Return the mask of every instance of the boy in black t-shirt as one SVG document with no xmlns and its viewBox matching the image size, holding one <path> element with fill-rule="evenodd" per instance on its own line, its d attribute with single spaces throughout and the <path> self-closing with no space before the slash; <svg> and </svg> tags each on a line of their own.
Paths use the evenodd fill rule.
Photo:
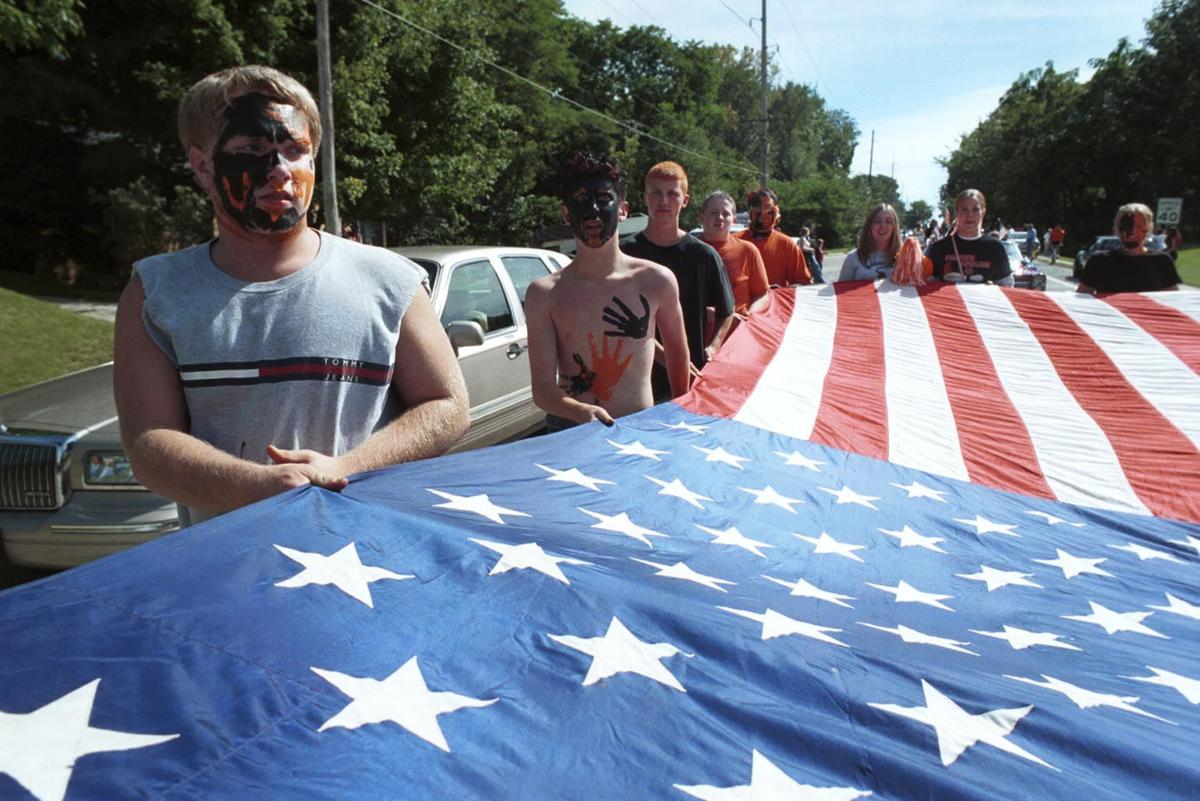
<svg viewBox="0 0 1200 801">
<path fill-rule="evenodd" d="M 620 242 L 621 250 L 629 256 L 650 260 L 666 267 L 676 276 L 688 345 L 693 379 L 722 342 L 732 322 L 733 295 L 720 257 L 714 249 L 679 228 L 679 216 L 689 200 L 686 174 L 679 164 L 667 161 L 654 165 L 646 174 L 644 194 L 649 220 L 646 230 Z M 652 380 L 655 403 L 671 399 L 669 383 L 660 359 L 660 349 L 652 373 Z M 705 338 L 709 307 L 714 310 L 713 334 L 709 343 Z"/>
<path fill-rule="evenodd" d="M 1122 205 L 1114 220 L 1114 233 L 1122 241 L 1119 250 L 1098 253 L 1090 257 L 1085 266 L 1077 291 L 1092 294 L 1101 293 L 1175 290 L 1181 281 L 1174 262 L 1165 252 L 1149 252 L 1146 246 L 1146 238 L 1151 228 L 1153 215 L 1148 206 L 1138 203 Z"/>
</svg>

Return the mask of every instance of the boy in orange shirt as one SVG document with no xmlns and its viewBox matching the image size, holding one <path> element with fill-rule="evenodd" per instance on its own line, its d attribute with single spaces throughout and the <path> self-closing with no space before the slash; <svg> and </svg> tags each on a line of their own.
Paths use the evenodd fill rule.
<svg viewBox="0 0 1200 801">
<path fill-rule="evenodd" d="M 781 219 L 775 192 L 763 188 L 747 193 L 751 226 L 735 236 L 754 245 L 761 254 L 771 286 L 787 286 L 795 284 L 812 284 L 812 278 L 804 253 L 792 238 L 776 229 Z"/>
<path fill-rule="evenodd" d="M 754 246 L 743 240 L 730 236 L 730 229 L 736 214 L 736 207 L 732 197 L 726 192 L 718 190 L 708 194 L 701 207 L 701 218 L 703 229 L 701 240 L 713 247 L 721 257 L 733 292 L 735 313 L 744 317 L 753 305 L 768 293 L 768 279 L 762 256 Z"/>
</svg>

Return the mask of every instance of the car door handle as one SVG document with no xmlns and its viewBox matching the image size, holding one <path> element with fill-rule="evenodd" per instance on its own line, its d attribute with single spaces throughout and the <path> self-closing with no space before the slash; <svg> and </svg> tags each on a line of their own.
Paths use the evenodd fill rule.
<svg viewBox="0 0 1200 801">
<path fill-rule="evenodd" d="M 524 345 L 514 342 L 508 348 L 506 352 L 507 357 L 511 360 L 518 358 L 528 347 L 528 344 Z"/>
</svg>

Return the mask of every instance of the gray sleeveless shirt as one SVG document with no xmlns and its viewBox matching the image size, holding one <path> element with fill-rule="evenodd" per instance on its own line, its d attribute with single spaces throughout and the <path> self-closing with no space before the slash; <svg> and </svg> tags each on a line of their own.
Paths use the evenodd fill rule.
<svg viewBox="0 0 1200 801">
<path fill-rule="evenodd" d="M 179 370 L 193 436 L 246 460 L 267 464 L 266 445 L 309 449 L 335 456 L 355 447 L 403 410 L 391 387 L 396 345 L 404 314 L 426 276 L 422 269 L 395 253 L 321 233 L 320 251 L 313 262 L 285 278 L 266 282 L 245 282 L 225 274 L 211 261 L 209 244 L 144 259 L 133 265 L 145 291 L 143 319 L 150 336 Z"/>
</svg>

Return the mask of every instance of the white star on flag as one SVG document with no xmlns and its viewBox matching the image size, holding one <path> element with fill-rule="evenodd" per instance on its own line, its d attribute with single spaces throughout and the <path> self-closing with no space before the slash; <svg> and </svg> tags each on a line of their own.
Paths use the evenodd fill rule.
<svg viewBox="0 0 1200 801">
<path fill-rule="evenodd" d="M 593 564 L 579 559 L 554 556 L 546 553 L 537 542 L 529 542 L 518 545 L 510 545 L 473 538 L 468 539 L 501 555 L 488 575 L 497 575 L 516 569 L 532 569 L 569 586 L 569 581 L 558 565 L 563 564 L 583 566 Z"/>
<path fill-rule="evenodd" d="M 846 485 L 844 485 L 838 490 L 822 487 L 817 487 L 820 490 L 836 497 L 836 505 L 854 504 L 879 511 L 870 501 L 879 500 L 880 497 L 868 496 L 858 493 Z"/>
<path fill-rule="evenodd" d="M 846 648 L 846 644 L 829 635 L 829 633 L 840 633 L 842 629 L 821 626 L 789 617 L 768 608 L 762 613 L 722 606 L 717 606 L 720 610 L 761 623 L 761 637 L 763 641 L 789 635 L 796 635 L 813 639 Z"/>
<path fill-rule="evenodd" d="M 445 508 L 449 510 L 471 512 L 482 516 L 498 524 L 505 524 L 502 515 L 530 517 L 529 514 L 499 506 L 491 502 L 489 496 L 485 494 L 470 496 L 462 496 L 429 488 L 428 491 L 445 499 L 447 503 L 435 504 L 435 508 Z"/>
<path fill-rule="evenodd" d="M 382 580 L 405 580 L 415 578 L 410 574 L 399 574 L 383 568 L 363 565 L 360 560 L 355 543 L 351 542 L 330 556 L 296 550 L 275 544 L 275 548 L 290 559 L 304 566 L 304 570 L 289 578 L 275 583 L 275 587 L 296 588 L 312 584 L 321 585 L 333 585 L 351 597 L 373 609 L 373 601 L 368 584 Z"/>
<path fill-rule="evenodd" d="M 683 562 L 677 562 L 670 566 L 634 557 L 629 557 L 634 561 L 653 567 L 659 571 L 655 575 L 689 581 L 723 592 L 727 592 L 720 584 L 736 585 L 736 582 L 708 576 L 697 572 Z"/>
<path fill-rule="evenodd" d="M 922 535 L 905 524 L 900 531 L 881 529 L 877 530 L 898 540 L 901 547 L 920 547 L 942 554 L 946 553 L 942 548 L 938 547 L 938 543 L 942 542 L 944 538 L 928 537 Z"/>
<path fill-rule="evenodd" d="M 980 742 L 1054 770 L 1058 769 L 1008 740 L 1018 722 L 1033 709 L 1032 705 L 1017 708 L 999 709 L 975 715 L 971 714 L 922 678 L 925 706 L 910 707 L 881 703 L 869 703 L 871 707 L 915 720 L 934 729 L 937 737 L 942 766 L 952 765 L 964 751 Z"/>
<path fill-rule="evenodd" d="M 1120 613 L 1109 609 L 1098 603 L 1089 601 L 1092 611 L 1091 615 L 1063 615 L 1064 619 L 1074 620 L 1100 626 L 1110 635 L 1123 631 L 1128 631 L 1164 639 L 1170 638 L 1143 625 L 1141 621 L 1155 613 L 1151 612 L 1134 612 Z"/>
<path fill-rule="evenodd" d="M 634 456 L 651 459 L 655 461 L 662 461 L 658 456 L 668 454 L 669 451 L 651 449 L 641 443 L 640 440 L 632 443 L 619 443 L 612 440 L 606 439 L 606 442 L 616 448 L 619 455 L 624 455 Z"/>
<path fill-rule="evenodd" d="M 659 423 L 664 427 L 668 429 L 684 431 L 697 434 L 702 434 L 707 431 L 708 426 L 702 425 L 690 424 L 684 421 L 680 421 L 672 424 L 664 423 Z"/>
<path fill-rule="evenodd" d="M 1128 543 L 1123 545 L 1114 545 L 1110 544 L 1109 547 L 1118 550 L 1126 551 L 1135 555 L 1142 561 L 1155 559 L 1179 563 L 1183 561 L 1171 554 L 1144 546 L 1137 543 Z"/>
<path fill-rule="evenodd" d="M 1200 538 L 1194 536 L 1190 535 L 1186 535 L 1186 539 L 1180 540 L 1170 540 L 1171 543 L 1191 548 L 1200 554 Z"/>
<path fill-rule="evenodd" d="M 1049 525 L 1055 525 L 1064 524 L 1078 528 L 1084 527 L 1085 524 L 1080 522 L 1072 522 L 1043 511 L 1026 510 L 1025 514 L 1041 518 Z"/>
<path fill-rule="evenodd" d="M 792 508 L 792 504 L 803 504 L 803 500 L 782 495 L 775 490 L 770 485 L 760 490 L 738 487 L 742 491 L 756 496 L 755 505 L 774 505 L 794 514 L 797 512 Z"/>
<path fill-rule="evenodd" d="M 179 738 L 179 734 L 157 735 L 131 733 L 93 727 L 89 723 L 97 692 L 101 679 L 97 678 L 29 713 L 12 713 L 0 711 L 0 774 L 7 774 L 40 801 L 62 801 L 78 760 L 91 754 L 144 748 Z"/>
<path fill-rule="evenodd" d="M 812 584 L 803 578 L 799 578 L 794 582 L 789 582 L 767 575 L 763 575 L 766 579 L 789 589 L 792 596 L 803 597 L 809 597 L 828 602 L 848 608 L 854 607 L 845 601 L 857 599 L 851 596 L 826 591 Z"/>
<path fill-rule="evenodd" d="M 691 657 L 670 643 L 646 643 L 637 638 L 617 617 L 613 616 L 604 637 L 583 638 L 571 635 L 546 635 L 553 641 L 591 656 L 592 662 L 582 684 L 588 686 L 618 673 L 634 673 L 648 678 L 682 692 L 687 691 L 659 660 L 680 654 Z"/>
<path fill-rule="evenodd" d="M 715 537 L 711 544 L 720 545 L 730 545 L 744 549 L 762 558 L 766 558 L 760 548 L 773 548 L 777 546 L 764 542 L 755 540 L 745 536 L 734 526 L 721 530 L 711 528 L 698 524 L 694 525 Z"/>
<path fill-rule="evenodd" d="M 450 692 L 435 692 L 428 689 L 415 655 L 414 656 L 383 680 L 366 677 L 357 677 L 334 671 L 311 667 L 312 671 L 352 699 L 348 705 L 319 727 L 318 733 L 336 727 L 355 729 L 365 725 L 391 721 L 425 741 L 448 753 L 450 749 L 437 720 L 438 716 L 466 708 L 488 707 L 499 699 L 477 699 Z"/>
<path fill-rule="evenodd" d="M 977 634 L 1007 641 L 1013 650 L 1022 650 L 1035 646 L 1043 646 L 1078 651 L 1083 651 L 1079 647 L 1059 641 L 1060 635 L 1047 632 L 1035 632 L 1004 624 L 1002 632 L 993 632 L 971 629 L 970 632 Z"/>
<path fill-rule="evenodd" d="M 962 642 L 927 634 L 908 627 L 901 624 L 893 628 L 863 622 L 859 622 L 862 626 L 897 635 L 904 643 L 929 645 L 947 649 L 975 656 L 980 655 L 964 647 L 971 644 L 968 642 Z"/>
<path fill-rule="evenodd" d="M 646 475 L 646 479 L 660 486 L 659 495 L 678 498 L 698 509 L 705 509 L 700 500 L 713 501 L 710 497 L 691 491 L 677 478 L 668 482 Z"/>
<path fill-rule="evenodd" d="M 950 599 L 954 596 L 924 592 L 916 589 L 901 579 L 896 586 L 883 585 L 867 582 L 867 585 L 887 593 L 894 595 L 897 603 L 918 603 L 953 612 L 951 608 L 940 602 L 943 600 Z"/>
<path fill-rule="evenodd" d="M 593 491 L 600 492 L 599 484 L 615 484 L 615 482 L 589 476 L 583 473 L 577 468 L 573 467 L 567 470 L 559 470 L 540 464 L 535 463 L 536 466 L 546 472 L 551 474 L 547 480 L 575 484 Z"/>
<path fill-rule="evenodd" d="M 1157 606 L 1151 605 L 1149 608 L 1179 615 L 1197 620 L 1200 620 L 1200 606 L 1195 605 L 1174 596 L 1169 593 L 1164 593 L 1168 602 L 1168 606 Z"/>
<path fill-rule="evenodd" d="M 705 462 L 714 462 L 723 463 L 733 467 L 739 470 L 744 470 L 740 463 L 752 461 L 751 459 L 733 454 L 726 451 L 721 447 L 713 449 L 693 445 L 692 447 L 706 454 Z"/>
<path fill-rule="evenodd" d="M 814 472 L 821 472 L 820 466 L 828 463 L 809 458 L 798 451 L 787 453 L 777 451 L 772 451 L 772 453 L 784 459 L 787 466 L 798 466 Z"/>
<path fill-rule="evenodd" d="M 1127 697 L 1095 692 L 1044 674 L 1042 676 L 1043 681 L 1005 674 L 1008 679 L 1047 689 L 1064 695 L 1080 709 L 1089 709 L 1099 707 L 1109 707 L 1151 718 L 1173 725 L 1177 724 L 1133 706 L 1140 698 L 1131 696 Z"/>
<path fill-rule="evenodd" d="M 1003 534 L 1014 537 L 1021 537 L 1014 530 L 1017 524 L 1003 524 L 994 522 L 977 514 L 974 520 L 970 520 L 955 518 L 955 522 L 974 527 L 978 535 L 994 533 Z"/>
<path fill-rule="evenodd" d="M 996 569 L 986 565 L 981 565 L 980 572 L 972 574 L 954 574 L 958 577 L 970 580 L 985 582 L 987 586 L 988 592 L 1011 585 L 1024 586 L 1036 588 L 1043 587 L 1027 579 L 1034 574 L 1021 573 L 1017 571 L 1005 571 Z"/>
<path fill-rule="evenodd" d="M 853 551 L 865 549 L 866 546 L 840 542 L 832 537 L 826 532 L 822 532 L 820 536 L 816 538 L 796 533 L 792 535 L 815 545 L 814 554 L 824 554 L 831 553 L 860 562 L 864 561 Z"/>
<path fill-rule="evenodd" d="M 1129 676 L 1123 676 L 1122 678 L 1173 688 L 1183 695 L 1186 700 L 1193 705 L 1200 704 L 1200 680 L 1191 678 L 1169 671 L 1147 666 L 1155 675 L 1145 677 Z"/>
<path fill-rule="evenodd" d="M 752 750 L 751 784 L 723 788 L 707 785 L 688 785 L 674 784 L 674 788 L 703 801 L 801 801 L 848 801 L 872 795 L 870 791 L 838 787 L 815 787 L 797 782 L 781 770 L 756 750 Z"/>
<path fill-rule="evenodd" d="M 634 523 L 625 512 L 612 516 L 577 507 L 579 511 L 601 521 L 590 528 L 618 533 L 636 539 L 651 548 L 654 548 L 648 537 L 667 537 L 668 535 L 642 527 Z"/>
<path fill-rule="evenodd" d="M 947 491 L 933 489 L 922 484 L 914 480 L 911 484 L 907 485 L 892 483 L 893 486 L 899 489 L 905 490 L 909 499 L 927 498 L 942 503 L 947 503 L 946 499 L 942 496 L 947 495 Z"/>
<path fill-rule="evenodd" d="M 1057 558 L 1052 560 L 1034 559 L 1035 562 L 1059 568 L 1068 580 L 1082 574 L 1093 574 L 1108 577 L 1114 577 L 1110 573 L 1096 566 L 1108 560 L 1104 558 L 1089 558 L 1077 557 L 1061 549 L 1056 548 Z"/>
</svg>

